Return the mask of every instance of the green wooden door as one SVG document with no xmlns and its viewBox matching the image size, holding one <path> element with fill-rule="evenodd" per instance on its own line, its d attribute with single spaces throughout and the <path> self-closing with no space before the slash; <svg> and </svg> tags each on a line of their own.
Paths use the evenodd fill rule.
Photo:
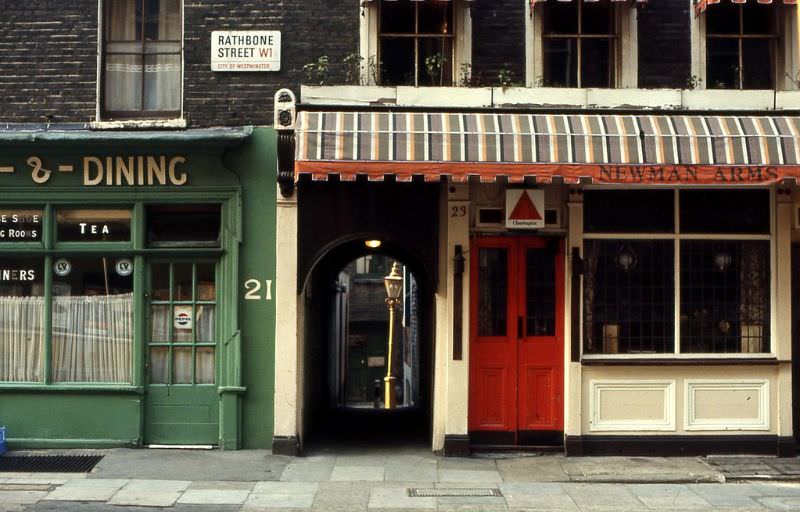
<svg viewBox="0 0 800 512">
<path fill-rule="evenodd" d="M 217 445 L 219 438 L 219 400 L 217 390 L 216 318 L 218 312 L 215 262 L 175 260 L 151 262 L 149 266 L 148 320 L 149 330 L 146 359 L 145 444 L 202 445 Z"/>
</svg>

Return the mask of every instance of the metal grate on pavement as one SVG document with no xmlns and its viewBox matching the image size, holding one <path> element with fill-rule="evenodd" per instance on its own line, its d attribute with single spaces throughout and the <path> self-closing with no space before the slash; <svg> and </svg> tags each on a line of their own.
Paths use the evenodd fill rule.
<svg viewBox="0 0 800 512">
<path fill-rule="evenodd" d="M 7 455 L 0 457 L 0 472 L 42 472 L 65 473 L 78 473 L 91 471 L 94 467 L 104 457 L 100 455 Z"/>
<path fill-rule="evenodd" d="M 408 488 L 408 496 L 411 497 L 502 497 L 501 489 L 495 488 Z"/>
</svg>

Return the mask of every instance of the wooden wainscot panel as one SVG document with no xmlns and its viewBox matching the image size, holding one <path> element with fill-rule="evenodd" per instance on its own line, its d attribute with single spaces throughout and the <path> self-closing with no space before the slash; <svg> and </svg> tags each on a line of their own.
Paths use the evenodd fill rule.
<svg viewBox="0 0 800 512">
<path fill-rule="evenodd" d="M 770 430 L 770 400 L 768 380 L 759 379 L 755 380 L 685 380 L 685 430 L 725 431 L 738 430 Z"/>
<path fill-rule="evenodd" d="M 590 432 L 606 431 L 676 431 L 675 406 L 675 391 L 676 385 L 674 380 L 591 380 L 589 401 L 590 415 Z"/>
</svg>

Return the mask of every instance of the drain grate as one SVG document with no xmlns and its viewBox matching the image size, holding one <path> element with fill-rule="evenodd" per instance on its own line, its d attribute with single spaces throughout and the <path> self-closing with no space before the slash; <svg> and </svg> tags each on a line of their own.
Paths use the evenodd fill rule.
<svg viewBox="0 0 800 512">
<path fill-rule="evenodd" d="M 91 471 L 94 467 L 103 457 L 102 455 L 8 455 L 0 457 L 0 472 L 31 472 L 78 473 Z"/>
<path fill-rule="evenodd" d="M 501 489 L 495 488 L 408 488 L 408 496 L 411 497 L 502 497 Z"/>
</svg>

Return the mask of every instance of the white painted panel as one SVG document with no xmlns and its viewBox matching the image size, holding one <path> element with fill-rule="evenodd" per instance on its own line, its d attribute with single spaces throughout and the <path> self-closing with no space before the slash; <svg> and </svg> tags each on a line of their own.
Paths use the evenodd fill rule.
<svg viewBox="0 0 800 512">
<path fill-rule="evenodd" d="M 590 421 L 590 432 L 608 431 L 676 431 L 675 404 L 675 391 L 676 385 L 674 380 L 631 380 L 591 380 L 590 385 L 589 401 Z"/>
<path fill-rule="evenodd" d="M 728 431 L 735 430 L 770 430 L 770 421 L 769 380 L 685 380 L 685 430 L 702 430 Z"/>
</svg>

